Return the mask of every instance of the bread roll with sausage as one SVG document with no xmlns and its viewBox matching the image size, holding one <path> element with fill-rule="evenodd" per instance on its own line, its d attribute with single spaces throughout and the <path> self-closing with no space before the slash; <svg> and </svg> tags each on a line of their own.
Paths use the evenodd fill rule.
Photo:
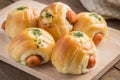
<svg viewBox="0 0 120 80">
<path fill-rule="evenodd" d="M 45 63 L 49 61 L 51 56 L 51 53 L 55 45 L 55 42 L 53 38 L 49 33 L 42 29 L 36 28 L 29 28 L 22 31 L 22 32 L 17 34 L 12 40 L 9 45 L 8 50 L 9 55 L 16 61 L 22 64 L 27 65 L 31 67 L 37 66 L 41 64 Z"/>
<path fill-rule="evenodd" d="M 38 23 L 38 17 L 39 17 L 35 9 L 29 8 L 24 6 L 20 6 L 22 7 L 19 7 L 8 13 L 7 19 L 4 21 L 2 27 L 5 31 L 8 36 L 12 38 L 15 36 L 17 35 L 15 34 L 17 34 L 23 30 L 27 28 L 33 27 L 37 27 L 38 25 L 37 21 Z"/>
<path fill-rule="evenodd" d="M 97 46 L 100 42 L 101 44 L 101 40 L 102 41 L 106 34 L 107 28 L 107 24 L 103 17 L 95 13 L 83 12 L 81 14 L 80 12 L 77 16 L 77 21 L 75 22 L 73 30 L 81 31 L 87 34 L 93 41 Z"/>
<path fill-rule="evenodd" d="M 52 63 L 57 70 L 58 71 L 65 74 L 80 74 L 88 72 L 90 68 L 94 67 L 94 66 L 96 62 L 96 48 L 92 40 L 85 34 L 79 31 L 73 31 L 69 33 L 68 33 L 62 37 L 57 41 L 56 46 L 53 51 L 51 59 Z"/>
<path fill-rule="evenodd" d="M 75 13 L 73 12 L 69 6 L 63 3 L 59 2 L 54 2 L 56 3 L 53 3 L 42 10 L 40 14 L 39 20 L 38 24 L 39 22 L 39 27 L 44 29 L 48 31 L 53 37 L 55 40 L 56 41 L 63 35 L 71 31 L 73 27 L 72 23 L 73 24 L 76 20 L 76 18 L 77 18 Z"/>
</svg>

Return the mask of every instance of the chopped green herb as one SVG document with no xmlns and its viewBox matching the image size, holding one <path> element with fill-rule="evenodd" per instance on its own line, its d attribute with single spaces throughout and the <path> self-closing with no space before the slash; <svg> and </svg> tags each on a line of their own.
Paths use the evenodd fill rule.
<svg viewBox="0 0 120 80">
<path fill-rule="evenodd" d="M 42 19 L 44 17 L 49 18 L 53 18 L 53 15 L 49 12 L 46 10 L 44 11 L 43 11 L 40 17 Z"/>
<path fill-rule="evenodd" d="M 83 37 L 83 33 L 79 32 L 75 32 L 74 35 L 76 37 Z"/>
<path fill-rule="evenodd" d="M 40 19 L 44 18 L 42 17 L 44 16 L 40 16 Z"/>
<path fill-rule="evenodd" d="M 33 40 L 36 42 L 37 42 L 37 40 Z"/>
<path fill-rule="evenodd" d="M 40 30 L 38 29 L 29 29 L 28 32 L 29 30 L 31 34 L 35 36 L 35 39 L 33 41 L 35 44 L 36 48 L 39 48 L 41 46 L 45 46 L 41 43 L 45 41 L 43 40 L 39 37 L 41 34 Z"/>
<path fill-rule="evenodd" d="M 23 10 L 28 7 L 20 6 L 22 7 L 17 8 L 17 10 Z"/>
<path fill-rule="evenodd" d="M 39 41 L 38 44 L 41 44 L 41 41 Z"/>
<path fill-rule="evenodd" d="M 92 13 L 88 16 L 92 16 L 96 18 L 97 20 L 98 18 L 98 22 L 99 21 L 103 20 L 97 15 L 98 14 Z"/>
<path fill-rule="evenodd" d="M 36 29 L 33 31 L 34 36 L 35 35 L 40 35 L 40 31 Z"/>
<path fill-rule="evenodd" d="M 32 33 L 37 37 L 41 35 L 40 30 L 36 29 L 32 29 Z"/>
<path fill-rule="evenodd" d="M 46 13 L 46 17 L 49 18 L 49 17 L 53 17 L 53 15 L 51 13 L 47 12 Z"/>
<path fill-rule="evenodd" d="M 36 45 L 37 48 L 39 48 L 39 45 Z"/>
<path fill-rule="evenodd" d="M 45 41 L 44 40 L 38 39 L 36 40 L 34 40 L 36 46 L 38 49 L 40 45 L 43 46 L 45 46 L 41 43 Z"/>
<path fill-rule="evenodd" d="M 103 19 L 99 18 L 97 19 L 100 21 Z"/>
</svg>

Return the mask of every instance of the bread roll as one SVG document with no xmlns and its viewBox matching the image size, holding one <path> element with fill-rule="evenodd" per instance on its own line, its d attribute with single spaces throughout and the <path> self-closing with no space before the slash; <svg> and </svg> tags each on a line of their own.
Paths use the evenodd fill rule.
<svg viewBox="0 0 120 80">
<path fill-rule="evenodd" d="M 96 62 L 96 48 L 94 44 L 90 38 L 85 34 L 79 31 L 73 31 L 70 33 L 68 33 L 62 37 L 57 41 L 56 46 L 53 51 L 51 59 L 52 63 L 57 70 L 58 71 L 65 74 L 69 73 L 70 74 L 80 74 L 88 72 L 90 68 L 94 67 L 94 66 Z"/>
<path fill-rule="evenodd" d="M 37 28 L 29 28 L 22 31 L 22 32 L 17 34 L 12 40 L 9 45 L 8 50 L 9 55 L 16 61 L 22 64 L 27 65 L 32 67 L 33 66 L 37 66 L 41 64 L 45 63 L 49 61 L 51 56 L 51 53 L 55 45 L 55 41 L 54 40 L 50 34 L 44 30 Z"/>
<path fill-rule="evenodd" d="M 75 22 L 73 30 L 81 31 L 85 33 L 92 39 L 93 39 L 93 42 L 97 45 L 102 41 L 105 36 L 107 30 L 107 26 L 106 22 L 103 17 L 95 13 L 81 12 L 83 13 L 79 13 L 77 16 L 77 21 Z"/>
<path fill-rule="evenodd" d="M 8 14 L 7 18 L 3 24 L 4 24 L 4 27 L 2 28 L 4 28 L 7 35 L 12 38 L 17 34 L 23 30 L 27 28 L 34 27 L 38 27 L 38 22 L 37 24 L 38 18 L 39 17 L 35 9 L 30 8 L 23 6 L 21 7 L 19 7 L 8 13 Z"/>
<path fill-rule="evenodd" d="M 40 14 L 39 20 L 38 24 L 39 22 L 39 27 L 44 29 L 48 31 L 53 37 L 55 40 L 56 41 L 63 35 L 71 31 L 73 27 L 73 25 L 72 25 L 75 21 L 76 16 L 74 12 L 72 11 L 70 7 L 65 4 L 64 4 L 60 2 L 57 2 L 53 3 L 42 10 Z"/>
</svg>

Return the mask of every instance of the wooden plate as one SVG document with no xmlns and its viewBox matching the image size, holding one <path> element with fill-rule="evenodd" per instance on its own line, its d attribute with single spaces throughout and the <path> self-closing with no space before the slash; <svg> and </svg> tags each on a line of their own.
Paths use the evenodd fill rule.
<svg viewBox="0 0 120 80">
<path fill-rule="evenodd" d="M 11 39 L 7 37 L 5 33 L 1 28 L 0 31 L 0 60 L 1 60 L 15 67 L 32 75 L 43 80 L 92 80 L 96 80 L 116 63 L 120 58 L 120 31 L 113 29 L 108 27 L 108 30 L 106 38 L 103 41 L 98 47 L 97 45 L 97 62 L 96 66 L 92 69 L 87 74 L 77 75 L 68 75 L 62 74 L 56 71 L 56 70 L 52 65 L 50 62 L 42 65 L 38 67 L 34 68 L 27 67 L 18 63 L 17 63 L 10 58 L 7 52 L 7 47 L 10 40 Z M 38 11 L 39 13 L 45 6 L 46 5 L 33 1 L 19 1 L 7 7 L 0 11 L 0 26 L 4 20 L 5 20 L 8 13 L 9 12 L 13 9 L 20 6 L 26 5 L 30 7 L 36 8 Z"/>
</svg>

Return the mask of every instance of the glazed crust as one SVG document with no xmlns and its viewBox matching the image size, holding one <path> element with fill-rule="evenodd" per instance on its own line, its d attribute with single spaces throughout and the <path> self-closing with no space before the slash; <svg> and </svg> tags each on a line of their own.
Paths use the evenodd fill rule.
<svg viewBox="0 0 120 80">
<path fill-rule="evenodd" d="M 41 29 L 35 28 L 29 28 L 27 29 L 26 29 L 20 33 L 15 36 L 10 43 L 8 48 L 8 52 L 11 57 L 16 61 L 26 65 L 26 61 L 27 57 L 28 57 L 32 55 L 37 55 L 41 56 L 42 60 L 43 59 L 41 63 L 41 64 L 44 63 L 45 63 L 49 61 L 51 56 L 51 53 L 55 45 L 55 42 L 51 35 L 47 32 Z M 39 36 L 38 33 L 34 33 L 34 30 L 38 31 L 39 33 L 40 31 Z M 37 34 L 38 35 L 36 38 L 35 34 Z"/>
<path fill-rule="evenodd" d="M 55 40 L 56 41 L 63 35 L 67 33 L 72 30 L 72 26 L 66 18 L 66 12 L 69 10 L 71 10 L 70 7 L 65 4 L 64 4 L 60 2 L 57 2 L 53 3 L 45 8 L 45 10 L 44 8 L 40 14 L 39 20 L 38 24 L 39 22 L 39 27 L 44 29 L 48 31 L 53 37 Z M 49 12 L 52 16 L 50 20 L 50 16 L 49 18 L 44 17 L 43 16 L 45 11 Z M 46 20 L 44 19 L 46 18 Z"/>
<path fill-rule="evenodd" d="M 73 74 L 79 74 L 88 72 L 87 66 L 88 64 L 89 59 L 89 55 L 93 55 L 95 58 L 96 49 L 94 44 L 88 36 L 83 33 L 82 32 L 83 36 L 84 37 L 76 37 L 75 38 L 74 33 L 76 33 L 79 31 L 76 31 L 69 33 L 62 37 L 57 41 L 55 49 L 53 51 L 51 59 L 52 63 L 59 72 L 66 74 L 66 73 Z"/>
<path fill-rule="evenodd" d="M 94 13 L 82 12 L 83 13 L 79 13 L 77 16 L 77 20 L 75 24 L 74 25 L 73 30 L 81 31 L 85 33 L 92 39 L 93 39 L 95 34 L 97 33 L 101 33 L 103 36 L 104 37 L 105 37 L 107 29 L 107 25 L 105 20 L 103 20 L 105 19 L 101 17 L 101 16 Z"/>
<path fill-rule="evenodd" d="M 5 31 L 8 36 L 13 38 L 14 36 L 23 30 L 27 28 L 34 27 L 38 27 L 38 25 L 37 21 L 39 16 L 38 15 L 35 9 L 29 8 L 27 7 L 23 10 L 16 10 L 19 8 L 17 8 L 14 10 L 8 13 L 8 14 L 5 25 Z"/>
</svg>

